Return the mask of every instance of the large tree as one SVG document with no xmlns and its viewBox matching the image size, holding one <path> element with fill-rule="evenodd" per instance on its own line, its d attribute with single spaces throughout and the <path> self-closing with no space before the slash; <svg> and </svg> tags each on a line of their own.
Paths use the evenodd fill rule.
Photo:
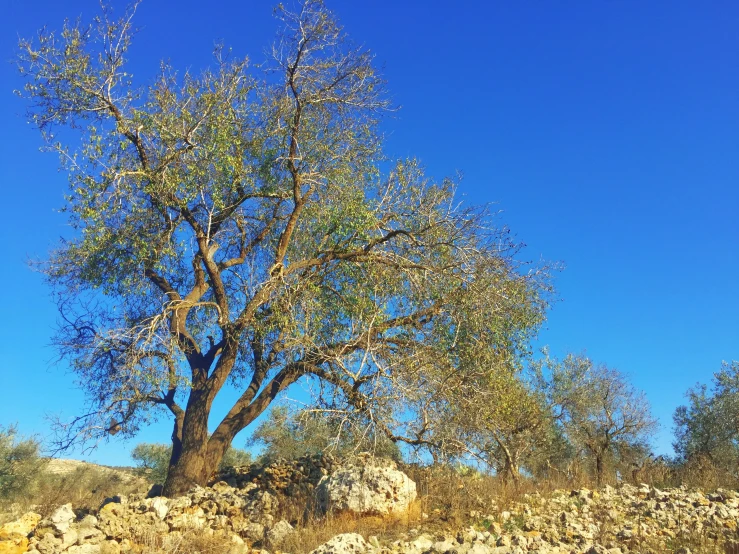
<svg viewBox="0 0 739 554">
<path fill-rule="evenodd" d="M 246 61 L 216 50 L 215 66 L 198 74 L 179 74 L 164 63 L 160 74 L 149 86 L 135 86 L 126 64 L 135 8 L 116 21 L 107 9 L 90 27 L 67 22 L 59 35 L 43 29 L 34 40 L 21 41 L 19 61 L 32 120 L 42 131 L 50 148 L 59 152 L 71 183 L 65 208 L 75 232 L 52 253 L 44 269 L 58 298 L 62 316 L 56 343 L 89 394 L 89 409 L 65 428 L 68 438 L 93 439 L 107 433 L 133 434 L 162 408 L 174 419 L 173 448 L 164 493 L 175 494 L 208 480 L 237 433 L 249 426 L 281 392 L 302 378 L 319 384 L 324 402 L 358 413 L 394 439 L 435 445 L 429 423 L 406 417 L 430 400 L 425 391 L 443 389 L 448 376 L 465 371 L 464 359 L 475 353 L 488 359 L 508 359 L 521 350 L 542 319 L 547 300 L 546 271 L 521 268 L 506 229 L 495 225 L 485 208 L 463 207 L 455 198 L 453 181 L 432 182 L 415 161 L 390 162 L 383 154 L 377 120 L 389 106 L 382 81 L 367 52 L 352 45 L 322 2 L 307 0 L 296 13 L 277 8 L 282 27 L 270 60 L 254 72 Z M 221 421 L 209 421 L 214 399 L 227 386 L 236 387 L 240 395 Z"/>
</svg>

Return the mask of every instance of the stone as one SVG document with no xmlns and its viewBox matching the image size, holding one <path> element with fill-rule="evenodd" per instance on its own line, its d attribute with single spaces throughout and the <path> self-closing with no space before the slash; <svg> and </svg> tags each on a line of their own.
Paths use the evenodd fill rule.
<svg viewBox="0 0 739 554">
<path fill-rule="evenodd" d="M 27 537 L 36 527 L 42 519 L 42 515 L 32 512 L 28 512 L 16 520 L 0 526 L 0 541 L 7 540 L 13 538 L 20 538 Z"/>
<path fill-rule="evenodd" d="M 149 507 L 150 511 L 154 512 L 159 519 L 162 520 L 165 518 L 169 510 L 168 501 L 165 497 L 157 497 L 152 500 Z"/>
<path fill-rule="evenodd" d="M 66 533 L 70 529 L 72 522 L 77 518 L 72 508 L 71 504 L 65 504 L 54 511 L 48 520 L 57 533 L 62 534 Z"/>
<path fill-rule="evenodd" d="M 29 542 L 26 537 L 14 536 L 16 537 L 0 540 L 0 554 L 22 554 L 27 551 Z"/>
<path fill-rule="evenodd" d="M 269 544 L 275 546 L 281 544 L 288 536 L 294 532 L 294 529 L 290 523 L 284 520 L 281 520 L 266 532 L 266 537 Z"/>
<path fill-rule="evenodd" d="M 366 542 L 362 536 L 356 533 L 344 533 L 336 536 L 314 550 L 309 554 L 365 554 L 372 551 L 370 545 Z"/>
<path fill-rule="evenodd" d="M 36 545 L 36 549 L 42 554 L 55 554 L 59 552 L 59 548 L 62 543 L 61 539 L 56 538 L 52 533 L 45 533 Z"/>
<path fill-rule="evenodd" d="M 101 554 L 102 549 L 101 545 L 85 544 L 81 545 L 72 546 L 66 550 L 66 554 Z"/>
<path fill-rule="evenodd" d="M 319 508 L 324 512 L 334 511 L 339 512 L 345 511 L 360 514 L 388 515 L 405 513 L 416 497 L 416 484 L 405 474 L 397 469 L 396 463 L 388 460 L 380 461 L 369 459 L 362 465 L 349 464 L 336 470 L 333 474 L 322 479 L 319 483 L 316 491 Z"/>
</svg>

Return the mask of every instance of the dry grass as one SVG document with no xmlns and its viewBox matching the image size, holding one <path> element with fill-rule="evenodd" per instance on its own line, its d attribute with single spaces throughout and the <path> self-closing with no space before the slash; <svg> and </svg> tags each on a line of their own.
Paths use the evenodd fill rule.
<svg viewBox="0 0 739 554">
<path fill-rule="evenodd" d="M 68 473 L 60 474 L 42 471 L 35 480 L 28 494 L 12 502 L 0 503 L 0 523 L 15 519 L 24 513 L 32 510 L 44 516 L 50 515 L 58 506 L 70 503 L 77 512 L 88 513 L 95 511 L 106 497 L 147 491 L 148 485 L 144 480 L 132 477 L 122 472 L 94 466 L 82 466 Z"/>
<path fill-rule="evenodd" d="M 295 554 L 306 554 L 335 536 L 342 533 L 357 533 L 365 537 L 375 536 L 382 537 L 384 541 L 398 539 L 418 524 L 421 520 L 420 502 L 414 502 L 407 512 L 393 516 L 358 516 L 350 513 L 328 514 L 324 516 L 311 516 L 297 525 L 296 532 L 286 538 L 279 546 L 281 550 Z"/>
<path fill-rule="evenodd" d="M 238 545 L 224 533 L 215 532 L 210 529 L 198 529 L 186 530 L 182 532 L 174 532 L 164 535 L 143 531 L 140 536 L 136 537 L 132 545 L 132 554 L 228 554 L 232 552 L 242 552 Z"/>
</svg>

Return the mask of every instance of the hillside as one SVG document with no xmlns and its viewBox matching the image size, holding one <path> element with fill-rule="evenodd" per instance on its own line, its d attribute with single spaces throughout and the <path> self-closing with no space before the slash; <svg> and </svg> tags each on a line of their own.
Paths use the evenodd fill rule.
<svg viewBox="0 0 739 554">
<path fill-rule="evenodd" d="M 739 493 L 722 489 L 709 493 L 685 487 L 662 490 L 645 484 L 574 490 L 556 489 L 548 493 L 511 494 L 511 490 L 491 489 L 492 483 L 479 476 L 463 476 L 441 469 L 403 467 L 413 479 L 391 462 L 366 456 L 343 460 L 320 455 L 267 465 L 232 469 L 219 474 L 210 487 L 197 487 L 179 498 L 155 497 L 156 491 L 107 497 L 97 509 L 86 509 L 67 503 L 44 514 L 31 512 L 0 528 L 0 554 L 100 554 L 189 552 L 327 554 L 521 554 L 526 552 L 551 553 L 623 554 L 631 552 L 734 552 L 736 547 Z M 61 471 L 80 468 L 68 461 L 55 465 Z"/>
</svg>

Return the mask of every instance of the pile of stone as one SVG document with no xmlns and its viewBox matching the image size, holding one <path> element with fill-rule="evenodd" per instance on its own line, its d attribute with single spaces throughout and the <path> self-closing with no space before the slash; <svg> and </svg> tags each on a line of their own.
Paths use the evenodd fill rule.
<svg viewBox="0 0 739 554">
<path fill-rule="evenodd" d="M 739 552 L 739 535 L 736 530 L 739 517 L 739 494 L 734 491 L 720 490 L 710 494 L 683 488 L 662 490 L 644 485 L 638 487 L 624 485 L 617 488 L 607 487 L 599 491 L 583 489 L 572 491 L 555 491 L 548 499 L 537 494 L 525 496 L 523 501 L 506 510 L 488 514 L 473 513 L 469 515 L 474 525 L 458 531 L 426 532 L 421 528 L 411 530 L 401 539 L 385 545 L 372 536 L 367 541 L 361 535 L 347 534 L 338 536 L 316 550 L 312 554 L 391 554 L 523 554 L 531 551 L 540 554 L 620 554 L 639 552 L 691 554 L 690 548 L 698 548 L 693 552 Z"/>
<path fill-rule="evenodd" d="M 299 498 L 311 496 L 319 482 L 326 476 L 332 473 L 338 464 L 336 458 L 329 453 L 305 456 L 294 460 L 279 459 L 264 466 L 257 465 L 229 468 L 216 475 L 213 483 L 224 482 L 235 488 L 241 488 L 254 485 L 273 494 Z"/>
<path fill-rule="evenodd" d="M 107 498 L 96 514 L 76 514 L 71 504 L 63 505 L 43 520 L 39 514 L 29 513 L 19 520 L 0 528 L 0 554 L 19 554 L 26 552 L 33 554 L 119 554 L 129 552 L 141 552 L 143 544 L 176 544 L 184 534 L 193 531 L 223 538 L 222 543 L 230 545 L 228 554 L 246 554 L 256 548 L 276 546 L 295 530 L 290 523 L 277 517 L 294 498 L 285 495 L 292 490 L 306 491 L 308 485 L 322 501 L 310 503 L 325 511 L 353 511 L 359 514 L 393 514 L 415 499 L 415 484 L 396 468 L 393 462 L 373 461 L 366 457 L 355 459 L 342 466 L 326 462 L 327 457 L 312 457 L 309 464 L 305 459 L 289 463 L 290 472 L 284 470 L 285 464 L 273 464 L 258 471 L 234 471 L 221 476 L 226 479 L 205 487 L 196 487 L 183 496 L 170 499 L 159 496 L 136 494 Z"/>
<path fill-rule="evenodd" d="M 148 495 L 133 495 L 108 498 L 95 514 L 75 513 L 71 505 L 62 506 L 46 518 L 30 512 L 16 521 L 0 527 L 0 554 L 115 554 L 143 552 L 153 543 L 170 552 L 187 532 L 218 537 L 224 554 L 268 553 L 265 547 L 276 553 L 287 537 L 297 531 L 278 514 L 285 513 L 285 503 L 296 503 L 289 491 L 314 494 L 310 503 L 319 510 L 388 517 L 405 515 L 416 497 L 416 486 L 394 463 L 362 456 L 340 463 L 328 457 L 317 457 L 228 472 L 209 487 L 196 487 L 184 496 L 170 499 Z M 547 497 L 537 494 L 527 495 L 503 511 L 492 505 L 489 512 L 470 512 L 470 525 L 462 530 L 436 526 L 422 516 L 416 527 L 391 540 L 354 534 L 340 534 L 315 550 L 313 554 L 496 554 L 623 554 L 635 552 L 689 552 L 688 547 L 700 546 L 696 552 L 724 552 L 723 548 L 739 548 L 739 493 L 722 489 L 710 494 L 684 488 L 661 490 L 653 487 L 624 485 L 597 490 L 556 491 Z"/>
</svg>

